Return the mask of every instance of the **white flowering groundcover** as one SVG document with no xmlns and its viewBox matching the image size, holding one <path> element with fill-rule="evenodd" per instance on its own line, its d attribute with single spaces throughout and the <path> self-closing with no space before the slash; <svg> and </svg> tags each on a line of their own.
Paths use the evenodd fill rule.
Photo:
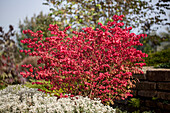
<svg viewBox="0 0 170 113">
<path fill-rule="evenodd" d="M 37 91 L 37 89 L 33 88 L 29 88 L 25 86 L 21 85 L 11 85 L 6 88 L 2 90 L 0 90 L 0 112 L 7 113 L 52 113 L 115 113 L 116 111 L 117 110 L 109 106 L 104 106 L 99 99 L 92 100 L 89 98 L 80 96 L 72 97 L 57 99 L 57 97 L 53 96 L 51 96 L 42 92 Z"/>
</svg>

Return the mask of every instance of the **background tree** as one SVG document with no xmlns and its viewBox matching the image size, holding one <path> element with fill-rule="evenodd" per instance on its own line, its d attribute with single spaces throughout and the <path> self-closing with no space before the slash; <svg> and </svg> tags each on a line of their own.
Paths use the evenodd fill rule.
<svg viewBox="0 0 170 113">
<path fill-rule="evenodd" d="M 154 24 L 161 25 L 170 24 L 167 22 L 167 18 L 163 18 L 163 19 L 160 17 L 166 15 L 166 9 L 169 9 L 169 5 L 166 0 L 160 0 L 155 3 L 151 3 L 156 1 L 149 0 L 151 1 L 139 0 L 46 0 L 45 5 L 49 5 L 54 7 L 50 8 L 51 12 L 52 11 L 51 15 L 55 16 L 58 21 L 57 23 L 59 26 L 62 25 L 66 26 L 71 25 L 75 29 L 81 28 L 87 26 L 95 26 L 98 21 L 99 20 L 104 23 L 105 21 L 109 21 L 105 19 L 107 18 L 111 18 L 114 14 L 121 15 L 125 15 L 124 23 L 128 26 L 132 26 L 134 28 L 139 28 L 142 32 L 142 28 L 144 30 L 146 26 L 146 22 L 150 24 Z M 149 27 L 149 29 L 155 30 L 157 29 L 153 28 Z M 153 14 L 155 15 L 153 17 L 152 13 Z"/>
<path fill-rule="evenodd" d="M 140 46 L 135 47 L 139 50 L 141 50 L 146 53 L 152 53 L 157 51 L 157 45 L 158 47 L 161 43 L 162 42 L 167 41 L 167 38 L 164 38 L 158 35 L 157 34 L 154 30 L 152 33 L 151 33 L 145 38 L 140 39 L 140 42 L 144 43 L 143 44 L 143 46 L 138 47 Z"/>
<path fill-rule="evenodd" d="M 39 30 L 43 31 L 44 38 L 45 37 L 47 37 L 51 35 L 51 34 L 52 33 L 48 32 L 49 24 L 55 24 L 55 22 L 54 18 L 51 17 L 51 16 L 44 14 L 42 13 L 44 12 L 40 12 L 40 14 L 36 16 L 35 14 L 31 19 L 32 20 L 28 20 L 27 16 L 22 24 L 20 20 L 19 24 L 20 32 L 21 33 L 17 33 L 16 35 L 18 42 L 19 47 L 25 50 L 26 49 L 28 48 L 26 44 L 23 44 L 19 42 L 25 38 L 32 38 L 30 39 L 34 38 L 32 36 L 23 34 L 22 31 L 28 29 L 33 30 L 31 31 L 35 32 Z"/>
</svg>

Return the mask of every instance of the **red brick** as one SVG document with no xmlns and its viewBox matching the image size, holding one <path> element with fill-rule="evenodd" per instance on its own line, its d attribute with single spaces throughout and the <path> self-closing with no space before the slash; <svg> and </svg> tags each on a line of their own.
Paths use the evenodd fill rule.
<svg viewBox="0 0 170 113">
<path fill-rule="evenodd" d="M 170 111 L 170 104 L 164 104 L 164 109 Z"/>
<path fill-rule="evenodd" d="M 170 104 L 165 104 L 161 102 L 158 102 L 157 104 L 158 108 L 168 111 L 169 110 L 170 112 Z"/>
<path fill-rule="evenodd" d="M 149 111 L 150 109 L 150 107 L 142 106 L 140 108 L 141 111 Z"/>
<path fill-rule="evenodd" d="M 165 113 L 160 109 L 154 109 L 154 113 Z"/>
<path fill-rule="evenodd" d="M 139 90 L 152 90 L 156 89 L 156 84 L 157 83 L 153 82 L 142 81 L 136 84 L 136 89 Z"/>
<path fill-rule="evenodd" d="M 148 97 L 152 97 L 156 96 L 157 92 L 158 91 L 152 90 L 142 90 L 138 91 L 138 93 L 139 96 Z"/>
<path fill-rule="evenodd" d="M 166 92 L 158 92 L 157 95 L 157 97 L 165 100 L 170 100 L 170 93 Z"/>
<path fill-rule="evenodd" d="M 146 79 L 150 81 L 170 81 L 170 70 L 164 70 L 158 69 L 160 70 L 148 70 L 146 73 Z"/>
<path fill-rule="evenodd" d="M 163 111 L 160 113 L 170 113 L 170 111 L 161 110 Z"/>
<path fill-rule="evenodd" d="M 157 103 L 154 102 L 156 101 L 146 100 L 145 103 L 146 106 L 149 107 L 157 107 Z"/>
<path fill-rule="evenodd" d="M 170 83 L 157 83 L 158 89 L 161 90 L 166 90 L 170 91 Z"/>
</svg>

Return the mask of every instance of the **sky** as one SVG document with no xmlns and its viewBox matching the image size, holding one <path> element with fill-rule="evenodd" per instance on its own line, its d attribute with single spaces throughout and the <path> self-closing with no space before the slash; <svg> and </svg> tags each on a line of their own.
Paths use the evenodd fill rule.
<svg viewBox="0 0 170 113">
<path fill-rule="evenodd" d="M 13 25 L 15 31 L 19 31 L 19 27 L 18 29 L 19 23 L 19 21 L 20 19 L 22 23 L 23 21 L 27 16 L 29 20 L 30 18 L 31 20 L 31 16 L 32 18 L 34 14 L 38 15 L 42 10 L 44 14 L 48 14 L 50 12 L 49 10 L 49 6 L 41 4 L 47 0 L 0 0 L 0 26 L 3 27 L 4 30 L 7 31 L 9 30 L 9 26 L 10 24 Z"/>
</svg>

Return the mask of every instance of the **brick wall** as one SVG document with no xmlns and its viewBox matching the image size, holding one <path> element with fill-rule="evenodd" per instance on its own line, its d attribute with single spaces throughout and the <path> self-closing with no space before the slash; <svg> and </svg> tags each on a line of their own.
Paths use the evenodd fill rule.
<svg viewBox="0 0 170 113">
<path fill-rule="evenodd" d="M 132 98 L 139 98 L 140 100 L 140 107 L 138 108 L 134 108 L 136 107 L 129 106 L 129 102 L 130 98 L 127 99 L 123 101 L 124 100 L 119 101 L 115 101 L 115 103 L 113 107 L 119 106 L 121 108 L 122 106 L 122 110 L 126 110 L 130 112 L 137 110 L 144 111 L 154 111 L 157 113 L 170 113 L 170 69 L 152 69 L 146 71 L 146 74 L 140 75 L 133 75 L 134 77 L 139 79 L 139 82 L 136 83 L 136 87 L 132 89 L 134 97 Z"/>
</svg>

